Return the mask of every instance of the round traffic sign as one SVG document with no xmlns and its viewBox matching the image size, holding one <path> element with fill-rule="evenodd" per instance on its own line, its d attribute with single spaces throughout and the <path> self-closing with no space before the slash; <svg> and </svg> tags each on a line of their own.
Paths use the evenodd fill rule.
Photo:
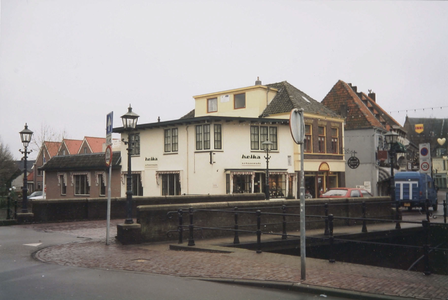
<svg viewBox="0 0 448 300">
<path fill-rule="evenodd" d="M 105 160 L 106 166 L 110 166 L 112 162 L 112 148 L 110 144 L 109 147 L 108 145 L 105 151 Z"/>
<path fill-rule="evenodd" d="M 429 151 L 427 147 L 422 147 L 420 151 L 420 154 L 423 156 L 427 156 L 429 153 Z"/>
<path fill-rule="evenodd" d="M 296 144 L 300 144 L 304 143 L 305 134 L 304 133 L 305 129 L 304 122 L 303 109 L 296 109 L 298 108 L 291 110 L 290 115 L 289 126 L 290 124 L 290 131 L 293 139 Z"/>
<path fill-rule="evenodd" d="M 427 162 L 422 162 L 420 167 L 422 171 L 426 171 L 425 172 L 429 170 L 429 163 Z"/>
</svg>

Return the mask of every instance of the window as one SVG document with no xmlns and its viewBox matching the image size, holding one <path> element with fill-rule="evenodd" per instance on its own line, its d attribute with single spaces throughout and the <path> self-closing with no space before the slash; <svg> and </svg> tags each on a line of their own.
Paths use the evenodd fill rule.
<svg viewBox="0 0 448 300">
<path fill-rule="evenodd" d="M 212 99 L 207 99 L 207 111 L 208 113 L 213 112 L 217 112 L 218 108 L 217 110 L 217 98 L 210 98 Z"/>
<path fill-rule="evenodd" d="M 140 138 L 138 133 L 134 134 L 130 134 L 129 137 L 130 147 L 132 156 L 133 155 L 140 155 Z"/>
<path fill-rule="evenodd" d="M 66 195 L 66 186 L 67 188 L 65 177 L 64 175 L 59 175 L 60 189 L 61 196 L 62 195 Z"/>
<path fill-rule="evenodd" d="M 312 151 L 312 138 L 311 129 L 311 125 L 305 125 L 305 131 L 304 148 L 304 152 L 309 153 L 313 152 Z"/>
<path fill-rule="evenodd" d="M 164 151 L 167 152 L 177 152 L 178 150 L 178 130 L 177 128 L 173 128 L 171 129 L 165 129 L 164 132 Z"/>
<path fill-rule="evenodd" d="M 241 93 L 243 94 L 235 94 L 234 97 L 234 107 L 235 109 L 244 108 L 246 107 L 246 104 L 245 93 Z"/>
<path fill-rule="evenodd" d="M 90 187 L 87 175 L 74 175 L 75 191 L 75 195 L 89 195 L 90 193 Z"/>
<path fill-rule="evenodd" d="M 132 174 L 132 183 L 131 181 L 132 194 L 136 196 L 143 196 L 143 188 L 141 180 L 141 175 L 139 174 Z"/>
<path fill-rule="evenodd" d="M 268 140 L 272 142 L 274 144 L 272 144 L 270 149 L 273 150 L 278 150 L 277 131 L 277 127 L 259 126 L 251 126 L 250 130 L 251 146 L 251 150 L 265 150 L 266 145 L 261 144 L 264 142 Z"/>
<path fill-rule="evenodd" d="M 162 195 L 180 195 L 181 193 L 179 174 L 161 174 L 162 182 Z"/>
<path fill-rule="evenodd" d="M 196 128 L 196 150 L 205 150 L 210 149 L 211 145 L 210 144 L 210 124 L 206 124 L 202 125 L 198 125 L 194 128 Z"/>
<path fill-rule="evenodd" d="M 335 153 L 335 154 L 339 153 L 338 148 L 338 140 L 339 142 L 338 135 L 338 129 L 336 128 L 331 128 L 331 153 Z"/>
<path fill-rule="evenodd" d="M 221 124 L 214 124 L 214 149 L 222 149 L 222 133 Z"/>
<path fill-rule="evenodd" d="M 105 196 L 106 194 L 106 193 L 105 176 L 102 174 L 98 174 L 97 182 L 98 182 L 99 191 L 99 195 L 101 196 Z"/>
<path fill-rule="evenodd" d="M 325 153 L 325 127 L 321 126 L 319 126 L 318 129 L 318 152 L 321 153 Z"/>
</svg>

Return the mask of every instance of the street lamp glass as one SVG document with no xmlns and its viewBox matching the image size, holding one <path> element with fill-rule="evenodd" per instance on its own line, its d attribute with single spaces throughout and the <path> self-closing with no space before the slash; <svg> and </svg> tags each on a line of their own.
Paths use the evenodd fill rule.
<svg viewBox="0 0 448 300">
<path fill-rule="evenodd" d="M 394 144 L 399 141 L 398 140 L 399 135 L 397 133 L 393 132 L 388 132 L 388 133 L 384 135 L 386 140 L 386 143 L 389 144 Z"/>
<path fill-rule="evenodd" d="M 126 129 L 135 129 L 136 127 L 139 116 L 139 115 L 133 112 L 132 113 L 132 109 L 131 105 L 129 105 L 128 112 L 122 116 L 121 115 L 123 126 Z"/>
<path fill-rule="evenodd" d="M 267 141 L 262 142 L 262 144 L 264 147 L 264 149 L 271 150 L 271 148 L 273 144 L 273 142 L 267 140 Z"/>
<path fill-rule="evenodd" d="M 33 133 L 30 129 L 29 131 L 27 124 L 25 124 L 25 128 L 20 132 L 21 140 L 24 146 L 24 147 L 28 147 L 29 144 L 31 140 Z"/>
</svg>

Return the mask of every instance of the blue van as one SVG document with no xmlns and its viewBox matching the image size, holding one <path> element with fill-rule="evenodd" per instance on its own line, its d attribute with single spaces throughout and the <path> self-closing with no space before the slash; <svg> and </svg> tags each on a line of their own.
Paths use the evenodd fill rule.
<svg viewBox="0 0 448 300">
<path fill-rule="evenodd" d="M 410 210 L 414 207 L 418 207 L 425 208 L 425 199 L 429 199 L 429 206 L 432 206 L 433 210 L 437 211 L 438 200 L 437 199 L 437 189 L 432 178 L 428 174 L 416 172 L 400 172 L 394 175 L 395 183 L 395 200 L 399 202 L 399 207 L 406 207 Z"/>
</svg>

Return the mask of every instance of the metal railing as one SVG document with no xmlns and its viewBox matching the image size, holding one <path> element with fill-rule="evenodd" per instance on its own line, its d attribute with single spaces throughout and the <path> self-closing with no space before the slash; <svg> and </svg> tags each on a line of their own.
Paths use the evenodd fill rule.
<svg viewBox="0 0 448 300">
<path fill-rule="evenodd" d="M 406 248 L 420 248 L 424 254 L 410 267 L 413 268 L 423 257 L 425 264 L 425 275 L 430 275 L 431 273 L 429 254 L 434 251 L 448 251 L 448 248 L 441 248 L 442 243 L 434 247 L 430 247 L 430 214 L 426 208 L 426 219 L 421 222 L 404 221 L 397 218 L 393 219 L 367 218 L 367 204 L 363 201 L 362 203 L 342 204 L 333 204 L 336 205 L 361 205 L 361 216 L 357 217 L 347 217 L 335 216 L 329 213 L 331 205 L 324 203 L 324 215 L 306 215 L 307 220 L 306 223 L 315 222 L 324 222 L 324 228 L 323 237 L 305 237 L 308 239 L 319 239 L 327 242 L 330 250 L 328 259 L 332 264 L 336 261 L 333 248 L 336 241 L 348 243 L 359 243 L 401 247 Z M 188 229 L 188 246 L 195 246 L 194 233 L 198 230 L 211 230 L 228 231 L 233 232 L 233 244 L 240 244 L 240 234 L 256 234 L 256 253 L 262 253 L 261 235 L 274 235 L 281 236 L 282 241 L 292 237 L 297 238 L 301 235 L 287 234 L 288 225 L 296 225 L 300 223 L 300 214 L 287 213 L 287 208 L 294 208 L 283 205 L 281 207 L 275 206 L 263 209 L 281 209 L 281 213 L 271 212 L 262 212 L 260 208 L 250 209 L 240 209 L 236 207 L 233 209 L 200 209 L 188 208 L 188 215 L 189 221 L 188 225 L 184 225 L 184 208 L 177 211 L 170 211 L 167 214 L 170 219 L 174 213 L 178 215 L 178 223 L 177 230 L 166 233 L 178 232 L 178 243 L 182 245 L 185 229 Z M 404 245 L 388 243 L 374 242 L 354 240 L 339 238 L 334 235 L 334 224 L 335 220 L 361 221 L 361 233 L 368 233 L 367 223 L 395 223 L 395 230 L 401 229 L 400 223 L 416 224 L 422 224 L 422 228 L 425 241 L 422 246 Z M 199 226 L 194 224 L 194 214 L 199 212 L 233 214 L 233 223 L 228 226 L 215 227 L 205 226 Z M 239 224 L 239 216 L 243 214 L 254 215 L 256 219 L 256 223 L 243 225 Z M 262 223 L 262 216 L 266 216 L 278 218 L 282 221 L 273 223 Z M 261 231 L 265 226 L 281 226 L 281 232 Z M 444 218 L 444 224 L 435 224 L 441 226 L 446 226 L 447 211 L 447 201 L 443 200 Z M 287 217 L 299 220 L 287 222 Z"/>
</svg>

